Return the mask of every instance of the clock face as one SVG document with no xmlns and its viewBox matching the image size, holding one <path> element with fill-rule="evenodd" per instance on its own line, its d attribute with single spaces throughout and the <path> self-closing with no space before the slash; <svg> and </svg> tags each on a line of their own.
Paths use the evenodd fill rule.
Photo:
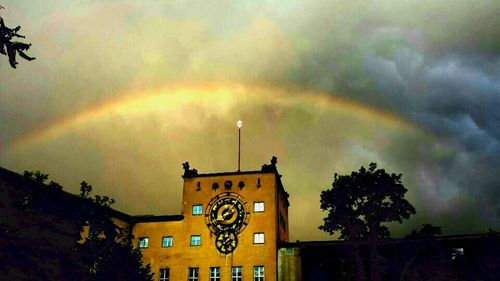
<svg viewBox="0 0 500 281">
<path fill-rule="evenodd" d="M 207 225 L 212 232 L 216 234 L 221 233 L 226 231 L 230 231 L 237 234 L 244 230 L 250 218 L 250 212 L 246 210 L 246 203 L 240 195 L 232 192 L 226 192 L 218 195 L 210 201 L 207 207 L 205 215 Z"/>
<path fill-rule="evenodd" d="M 229 231 L 225 231 L 218 234 L 216 240 L 216 247 L 218 251 L 224 254 L 228 254 L 234 251 L 237 246 L 238 241 L 237 239 L 237 235 L 233 232 Z"/>
</svg>

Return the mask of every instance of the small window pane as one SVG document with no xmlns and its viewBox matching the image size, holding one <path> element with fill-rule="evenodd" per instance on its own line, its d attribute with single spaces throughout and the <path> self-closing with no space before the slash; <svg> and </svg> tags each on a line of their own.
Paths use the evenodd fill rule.
<svg viewBox="0 0 500 281">
<path fill-rule="evenodd" d="M 264 233 L 254 233 L 254 244 L 263 244 L 264 242 Z"/>
<path fill-rule="evenodd" d="M 189 268 L 188 273 L 188 280 L 191 281 L 198 281 L 198 277 L 199 269 L 197 268 Z"/>
<path fill-rule="evenodd" d="M 169 236 L 165 237 L 163 237 L 162 240 L 162 246 L 163 248 L 168 247 L 172 247 L 173 245 L 173 237 Z"/>
<path fill-rule="evenodd" d="M 210 271 L 209 273 L 210 279 L 208 280 L 213 281 L 220 281 L 220 267 L 210 267 Z"/>
<path fill-rule="evenodd" d="M 254 269 L 254 281 L 264 281 L 264 266 L 255 266 Z"/>
<path fill-rule="evenodd" d="M 201 236 L 199 235 L 192 235 L 191 238 L 191 246 L 200 246 L 201 244 Z"/>
<path fill-rule="evenodd" d="M 139 248 L 147 248 L 148 246 L 149 238 L 147 237 L 140 237 L 138 240 L 138 244 Z"/>
<path fill-rule="evenodd" d="M 240 266 L 234 266 L 236 267 L 232 267 L 232 281 L 241 281 L 242 279 L 242 267 Z"/>
<path fill-rule="evenodd" d="M 254 212 L 264 212 L 264 202 L 254 202 Z"/>
<path fill-rule="evenodd" d="M 169 268 L 162 268 L 164 269 L 160 269 L 159 277 L 159 281 L 167 281 L 171 280 L 169 278 Z"/>
<path fill-rule="evenodd" d="M 201 215 L 203 211 L 203 208 L 201 204 L 196 204 L 198 205 L 193 205 L 192 214 L 195 215 Z"/>
</svg>

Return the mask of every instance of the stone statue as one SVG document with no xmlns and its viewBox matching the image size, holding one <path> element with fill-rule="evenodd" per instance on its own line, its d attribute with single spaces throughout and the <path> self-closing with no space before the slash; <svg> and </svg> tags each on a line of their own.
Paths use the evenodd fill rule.
<svg viewBox="0 0 500 281">
<path fill-rule="evenodd" d="M 198 174 L 196 169 L 189 169 L 190 167 L 189 162 L 182 163 L 184 171 L 183 177 L 189 178 L 197 176 Z"/>
</svg>

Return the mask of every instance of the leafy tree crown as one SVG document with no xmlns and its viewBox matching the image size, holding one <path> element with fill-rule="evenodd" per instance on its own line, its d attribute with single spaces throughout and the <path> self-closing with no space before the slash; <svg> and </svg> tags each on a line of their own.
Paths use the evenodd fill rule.
<svg viewBox="0 0 500 281">
<path fill-rule="evenodd" d="M 320 205 L 321 209 L 328 212 L 327 216 L 323 219 L 324 223 L 319 228 L 331 234 L 340 232 L 340 238 L 345 239 L 364 239 L 370 233 L 375 233 L 380 238 L 390 237 L 390 233 L 387 227 L 381 224 L 396 221 L 401 223 L 403 219 L 408 219 L 411 214 L 415 214 L 415 209 L 404 197 L 407 190 L 401 182 L 402 174 L 389 174 L 383 169 L 377 169 L 377 163 L 370 163 L 368 170 L 362 166 L 358 171 L 354 171 L 349 175 L 343 175 L 335 174 L 331 189 L 322 191 Z"/>
</svg>

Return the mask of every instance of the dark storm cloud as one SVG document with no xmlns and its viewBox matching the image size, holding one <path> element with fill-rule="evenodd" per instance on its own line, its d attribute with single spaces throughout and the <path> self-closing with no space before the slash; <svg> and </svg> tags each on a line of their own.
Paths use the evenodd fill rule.
<svg viewBox="0 0 500 281">
<path fill-rule="evenodd" d="M 445 144 L 448 155 L 437 162 L 441 148 L 428 149 L 422 148 L 420 158 L 424 161 L 430 158 L 436 164 L 420 168 L 426 170 L 424 174 L 434 174 L 433 180 L 420 182 L 420 188 L 429 188 L 437 190 L 438 201 L 445 202 L 464 196 L 472 198 L 469 205 L 462 211 L 457 208 L 456 213 L 467 212 L 469 208 L 478 207 L 484 224 L 497 227 L 500 222 L 500 182 L 496 173 L 500 168 L 500 113 L 500 79 L 498 75 L 500 56 L 488 54 L 483 57 L 477 55 L 455 53 L 436 57 L 406 46 L 396 51 L 391 57 L 385 58 L 372 53 L 366 57 L 367 74 L 372 78 L 379 96 L 386 104 L 387 108 L 394 110 L 433 133 L 439 142 Z M 476 222 L 472 217 L 466 224 Z M 440 205 L 432 208 L 439 209 Z"/>
</svg>

